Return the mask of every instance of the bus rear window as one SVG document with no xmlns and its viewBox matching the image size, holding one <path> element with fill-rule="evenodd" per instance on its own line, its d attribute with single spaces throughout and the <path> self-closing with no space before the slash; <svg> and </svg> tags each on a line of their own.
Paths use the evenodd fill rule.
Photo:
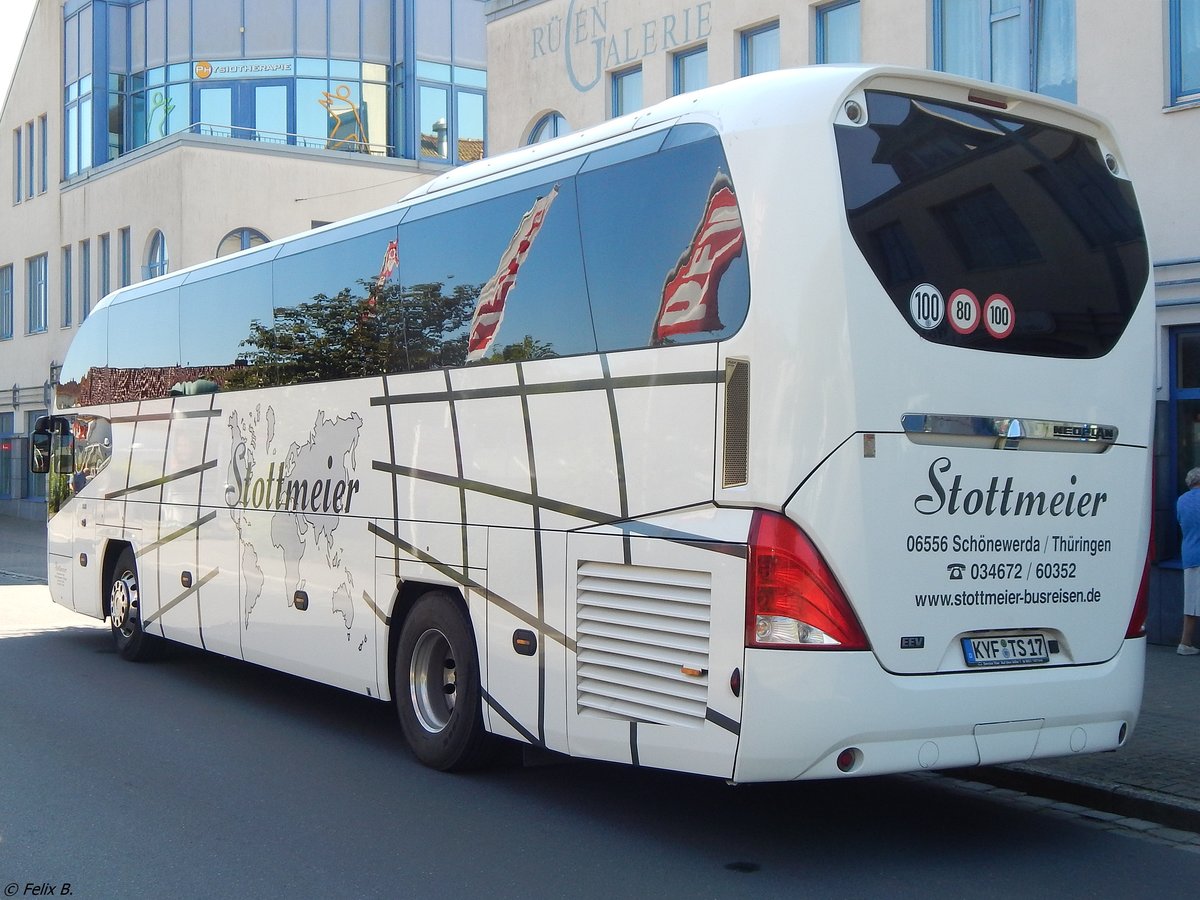
<svg viewBox="0 0 1200 900">
<path fill-rule="evenodd" d="M 1106 354 L 1120 338 L 1143 291 L 1149 271 L 1143 227 L 1130 182 L 1111 173 L 1096 141 L 1064 129 L 941 102 L 868 90 L 865 123 L 835 126 L 848 225 L 862 254 L 901 315 L 918 334 L 933 342 L 982 350 L 1062 358 L 1094 358 Z"/>
</svg>

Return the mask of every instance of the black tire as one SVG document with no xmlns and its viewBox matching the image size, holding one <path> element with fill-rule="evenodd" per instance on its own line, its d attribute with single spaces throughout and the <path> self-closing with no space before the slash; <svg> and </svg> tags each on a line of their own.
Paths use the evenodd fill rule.
<svg viewBox="0 0 1200 900">
<path fill-rule="evenodd" d="M 140 587 L 134 553 L 127 547 L 121 553 L 112 572 L 108 585 L 110 621 L 113 636 L 117 651 L 124 659 L 132 661 L 144 661 L 153 655 L 157 638 L 144 632 L 141 622 Z"/>
<path fill-rule="evenodd" d="M 490 758 L 494 743 L 483 725 L 479 666 L 473 630 L 461 601 L 447 592 L 431 590 L 417 600 L 402 627 L 396 656 L 395 701 L 403 733 L 412 751 L 423 764 L 444 771 L 463 770 L 479 766 Z"/>
</svg>

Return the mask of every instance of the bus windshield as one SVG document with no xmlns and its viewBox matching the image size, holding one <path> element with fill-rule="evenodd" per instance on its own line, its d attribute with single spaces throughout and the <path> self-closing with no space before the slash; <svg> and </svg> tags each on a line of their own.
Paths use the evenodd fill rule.
<svg viewBox="0 0 1200 900">
<path fill-rule="evenodd" d="M 980 350 L 1062 358 L 1095 358 L 1110 352 L 1128 323 L 1149 271 L 1144 231 L 1130 183 L 1112 172 L 1097 142 L 1074 132 L 989 111 L 879 91 L 866 91 L 867 115 L 854 125 L 838 124 L 836 134 L 847 218 L 853 237 L 877 278 L 911 328 L 929 341 Z"/>
</svg>

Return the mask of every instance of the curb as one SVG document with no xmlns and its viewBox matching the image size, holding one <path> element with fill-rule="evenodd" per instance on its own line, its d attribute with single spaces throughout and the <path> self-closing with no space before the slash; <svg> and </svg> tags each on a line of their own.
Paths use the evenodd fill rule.
<svg viewBox="0 0 1200 900">
<path fill-rule="evenodd" d="M 1093 782 L 1048 774 L 1020 764 L 1002 767 L 993 766 L 948 770 L 942 774 L 961 780 L 984 783 L 1131 818 L 1136 818 L 1187 831 L 1200 832 L 1200 802 L 1122 784 Z"/>
</svg>

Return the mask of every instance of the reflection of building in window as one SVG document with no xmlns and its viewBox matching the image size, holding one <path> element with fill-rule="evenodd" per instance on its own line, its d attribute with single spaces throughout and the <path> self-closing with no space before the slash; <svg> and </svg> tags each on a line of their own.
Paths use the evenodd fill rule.
<svg viewBox="0 0 1200 900">
<path fill-rule="evenodd" d="M 219 366 L 197 367 L 170 366 L 166 367 L 123 368 L 93 367 L 77 382 L 65 382 L 59 386 L 60 406 L 87 406 L 215 392 L 227 377 L 239 370 L 239 366 Z M 205 382 L 213 386 L 207 389 Z"/>
<path fill-rule="evenodd" d="M 449 159 L 445 125 L 439 130 L 438 123 L 434 123 L 435 132 L 431 134 L 422 134 L 420 153 L 421 158 Z M 457 145 L 459 162 L 468 162 L 482 160 L 484 140 L 463 138 L 458 141 Z"/>
</svg>

